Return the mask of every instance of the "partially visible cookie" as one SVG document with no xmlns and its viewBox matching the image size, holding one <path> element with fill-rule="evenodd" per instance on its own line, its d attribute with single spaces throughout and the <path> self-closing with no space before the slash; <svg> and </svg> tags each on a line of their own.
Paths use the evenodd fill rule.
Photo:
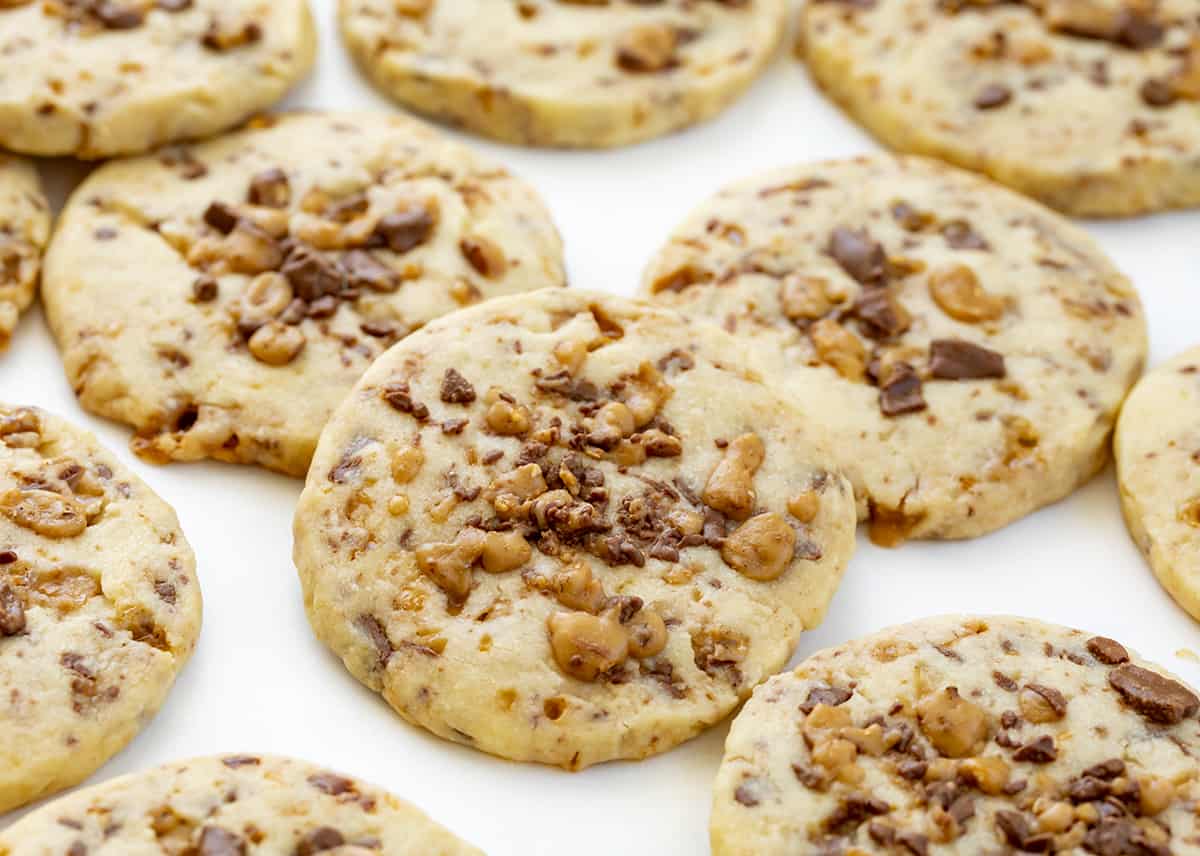
<svg viewBox="0 0 1200 856">
<path fill-rule="evenodd" d="M 617 758 L 639 759 L 667 750 L 727 716 L 757 684 L 786 664 L 802 632 L 820 623 L 854 545 L 855 512 L 851 487 L 829 467 L 822 438 L 739 359 L 737 344 L 718 329 L 645 304 L 606 295 L 549 290 L 495 301 L 443 318 L 397 345 L 373 365 L 324 431 L 297 513 L 295 557 L 312 626 L 359 680 L 382 695 L 404 718 L 450 740 L 507 758 L 577 769 Z"/>
<path fill-rule="evenodd" d="M 777 170 L 726 188 L 700 207 L 674 234 L 646 271 L 644 290 L 659 303 L 721 323 L 758 352 L 773 381 L 831 433 L 836 463 L 852 480 L 876 541 L 887 544 L 910 538 L 966 538 L 994 530 L 1068 494 L 1103 466 L 1118 407 L 1143 367 L 1147 327 L 1135 290 L 1087 235 L 1053 212 L 971 174 L 920 159 L 875 156 Z"/>
<path fill-rule="evenodd" d="M 1123 216 L 1200 204 L 1200 163 L 1194 155 L 1200 144 L 1200 25 L 1194 0 L 814 0 L 804 5 L 801 42 L 814 79 L 855 119 L 895 150 L 934 156 L 980 172 L 1063 211 L 1078 216 Z"/>
<path fill-rule="evenodd" d="M 711 831 L 713 856 L 781 856 L 793 854 L 925 854 L 1054 853 L 1165 856 L 1196 853 L 1200 824 L 1194 809 L 1200 794 L 1200 727 L 1196 715 L 1200 700 L 1193 690 L 1113 640 L 1024 618 L 945 616 L 903 625 L 815 654 L 790 673 L 773 678 L 758 689 L 734 722 L 715 786 Z"/>
<path fill-rule="evenodd" d="M 0 404 L 0 813 L 80 783 L 126 745 L 155 714 L 196 645 L 201 619 L 201 600 L 193 556 L 172 509 L 85 432 L 39 410 Z"/>
<path fill-rule="evenodd" d="M 341 856 L 482 856 L 481 851 L 463 842 L 411 805 L 378 788 L 304 762 L 270 756 L 242 754 L 187 760 L 115 779 L 58 800 L 29 815 L 0 834 L 0 853 L 4 856 L 120 856 L 155 853 L 206 856 L 305 856 L 324 852 Z"/>
<path fill-rule="evenodd" d="M 530 145 L 597 148 L 624 145 L 656 137 L 712 117 L 740 96 L 773 57 L 785 28 L 785 0 L 619 0 L 595 2 L 561 0 L 339 0 L 342 37 L 362 68 L 382 90 L 419 112 L 507 142 Z"/>
<path fill-rule="evenodd" d="M 89 159 L 144 152 L 159 145 L 209 136 L 227 129 L 274 104 L 311 69 L 315 58 L 316 38 L 307 0 L 4 0 L 0 8 L 0 147 L 40 156 L 72 156 Z"/>
<path fill-rule="evenodd" d="M 40 271 L 42 253 L 49 238 L 50 226 L 49 206 L 43 194 L 35 167 L 30 162 L 0 153 L 0 352 L 6 348 L 15 329 L 20 313 L 33 302 Z"/>
<path fill-rule="evenodd" d="M 436 317 L 494 296 L 565 284 L 561 240 L 536 192 L 500 167 L 413 120 L 399 116 L 330 113 L 290 115 L 260 120 L 246 130 L 206 143 L 106 165 L 92 174 L 66 205 L 46 260 L 42 298 L 72 385 L 86 409 L 136 427 L 135 452 L 153 462 L 210 458 L 261 465 L 293 475 L 304 475 L 323 424 L 366 367 L 391 344 Z"/>
</svg>

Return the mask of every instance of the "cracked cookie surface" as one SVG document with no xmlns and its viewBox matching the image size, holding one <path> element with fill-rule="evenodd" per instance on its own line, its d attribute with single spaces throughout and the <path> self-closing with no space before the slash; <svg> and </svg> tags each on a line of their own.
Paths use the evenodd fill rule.
<svg viewBox="0 0 1200 856">
<path fill-rule="evenodd" d="M 861 516 L 871 520 L 874 540 L 889 545 L 907 538 L 964 538 L 985 534 L 1065 496 L 1103 466 L 1117 409 L 1143 367 L 1147 329 L 1136 292 L 1087 235 L 1054 213 L 980 178 L 924 159 L 878 156 L 777 170 L 726 188 L 698 209 L 674 234 L 647 269 L 643 290 L 657 302 L 719 322 L 756 350 L 772 380 L 831 433 L 836 461 L 857 487 Z"/>
<path fill-rule="evenodd" d="M 481 856 L 481 851 L 459 840 L 409 804 L 376 787 L 305 762 L 264 755 L 241 754 L 181 761 L 113 780 L 53 802 L 0 833 L 0 856 L 44 856 L 51 853 L 92 856 L 200 854 L 204 856 L 264 856 L 268 854 L 387 854 L 391 856 Z"/>
<path fill-rule="evenodd" d="M 1193 156 L 1200 142 L 1200 25 L 1194 0 L 815 0 L 804 6 L 801 41 L 813 76 L 835 101 L 883 142 L 897 150 L 939 157 L 986 174 L 1054 207 L 1076 216 L 1123 216 L 1200 204 L 1200 162 Z"/>
<path fill-rule="evenodd" d="M 578 147 L 610 147 L 647 140 L 704 120 L 723 110 L 750 85 L 774 54 L 785 28 L 786 4 L 781 0 L 610 0 L 583 3 L 564 0 L 340 0 L 340 21 L 343 38 L 361 66 L 380 88 L 414 110 L 489 136 L 518 144 Z"/>
<path fill-rule="evenodd" d="M 79 783 L 125 746 L 154 715 L 195 646 L 201 622 L 201 600 L 193 556 L 172 509 L 87 434 L 40 410 L 0 404 L 0 813 Z"/>
<path fill-rule="evenodd" d="M 440 315 L 486 298 L 565 283 L 559 237 L 536 193 L 505 171 L 412 119 L 377 114 L 298 114 L 261 120 L 246 130 L 205 144 L 107 165 L 88 178 L 66 207 L 46 259 L 43 294 L 48 320 L 59 342 L 69 379 L 85 408 L 135 427 L 134 451 L 153 462 L 209 458 L 256 464 L 297 476 L 305 473 L 321 429 L 335 407 L 372 360 L 398 339 Z"/>
<path fill-rule="evenodd" d="M 40 272 L 42 254 L 50 235 L 50 212 L 35 167 L 27 161 L 0 152 L 0 352 L 7 348 L 21 313 L 30 306 L 34 299 Z"/>
<path fill-rule="evenodd" d="M 825 468 L 824 440 L 738 360 L 736 344 L 718 329 L 642 303 L 600 294 L 546 290 L 488 303 L 435 322 L 389 351 L 370 369 L 325 430 L 297 511 L 295 556 L 313 629 L 357 678 L 386 699 L 404 718 L 442 737 L 503 757 L 578 769 L 615 758 L 641 758 L 668 750 L 723 718 L 760 682 L 787 663 L 801 632 L 820 623 L 854 545 L 853 493 L 846 479 Z"/>
<path fill-rule="evenodd" d="M 1113 640 L 1024 618 L 945 616 L 896 627 L 813 655 L 792 672 L 775 677 L 759 688 L 734 722 L 715 787 L 711 831 L 714 856 L 793 854 L 975 854 L 1020 852 L 1160 856 L 1200 853 L 1195 805 L 1200 792 L 1200 727 L 1196 715 L 1200 700 L 1192 690 Z"/>
<path fill-rule="evenodd" d="M 0 8 L 0 147 L 40 156 L 69 156 L 92 159 L 144 152 L 163 144 L 209 136 L 231 127 L 275 103 L 313 67 L 317 42 L 307 0 L 9 0 Z"/>
</svg>

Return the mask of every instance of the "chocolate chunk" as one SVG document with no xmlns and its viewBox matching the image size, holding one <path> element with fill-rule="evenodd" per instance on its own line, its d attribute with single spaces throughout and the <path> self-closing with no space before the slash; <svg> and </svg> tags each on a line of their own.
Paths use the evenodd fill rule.
<svg viewBox="0 0 1200 856">
<path fill-rule="evenodd" d="M 1067 707 L 1067 700 L 1061 692 L 1051 687 L 1035 683 L 1029 683 L 1025 685 L 1025 689 L 1032 691 L 1042 698 L 1049 706 L 1055 715 L 1060 719 L 1065 715 Z"/>
<path fill-rule="evenodd" d="M 1195 714 L 1200 707 L 1200 698 L 1181 683 L 1144 668 L 1126 662 L 1109 673 L 1109 682 L 1127 704 L 1150 721 L 1167 725 L 1174 725 Z"/>
<path fill-rule="evenodd" d="M 855 230 L 844 227 L 838 227 L 833 231 L 828 246 L 827 252 L 847 274 L 863 285 L 883 285 L 886 277 L 886 255 L 881 245 L 874 241 L 865 229 Z"/>
<path fill-rule="evenodd" d="M 1118 665 L 1129 661 L 1129 655 L 1126 649 L 1119 643 L 1109 638 L 1097 636 L 1090 639 L 1087 643 L 1087 649 L 1097 660 L 1106 665 Z"/>
<path fill-rule="evenodd" d="M 378 653 L 378 666 L 386 667 L 395 650 L 382 623 L 374 615 L 361 615 L 356 623 L 370 640 Z"/>
<path fill-rule="evenodd" d="M 331 773 L 318 773 L 307 778 L 308 783 L 321 792 L 333 796 L 340 796 L 348 793 L 353 794 L 357 793 L 357 788 L 353 780 Z"/>
<path fill-rule="evenodd" d="M 273 208 L 285 208 L 291 201 L 291 190 L 287 175 L 280 168 L 272 168 L 256 174 L 252 179 L 248 193 L 248 201 L 255 205 Z"/>
<path fill-rule="evenodd" d="M 342 290 L 344 283 L 342 275 L 332 262 L 316 250 L 303 244 L 298 244 L 292 247 L 280 271 L 291 283 L 297 296 L 307 301 L 314 301 L 326 295 L 336 295 Z"/>
<path fill-rule="evenodd" d="M 193 0 L 158 0 L 157 4 L 158 8 L 168 12 L 177 12 L 184 11 L 191 8 L 193 4 Z"/>
<path fill-rule="evenodd" d="M 880 406 L 883 414 L 890 417 L 922 411 L 928 407 L 924 398 L 922 381 L 912 366 L 905 362 L 898 362 L 889 368 L 886 381 L 881 385 L 880 396 Z"/>
<path fill-rule="evenodd" d="M 429 417 L 429 411 L 427 406 L 422 403 L 414 401 L 411 395 L 409 384 L 405 382 L 394 382 L 383 387 L 382 398 L 397 411 L 410 414 L 420 421 L 425 422 Z"/>
<path fill-rule="evenodd" d="M 928 763 L 922 760 L 906 759 L 897 764 L 897 771 L 902 778 L 912 781 L 918 781 L 922 780 L 928 769 Z"/>
<path fill-rule="evenodd" d="M 976 96 L 973 103 L 976 108 L 982 110 L 990 110 L 999 108 L 1009 103 L 1013 96 L 1012 90 L 1005 84 L 993 83 L 984 87 Z"/>
<path fill-rule="evenodd" d="M 843 704 L 851 698 L 853 694 L 851 690 L 839 687 L 823 686 L 817 686 L 810 690 L 804 703 L 800 705 L 800 710 L 807 715 L 811 713 L 819 704 L 833 707 Z"/>
<path fill-rule="evenodd" d="M 389 249 L 400 254 L 406 253 L 427 241 L 433 232 L 434 221 L 428 210 L 422 206 L 411 206 L 384 216 L 376 227 L 376 233 Z"/>
<path fill-rule="evenodd" d="M 760 801 L 757 795 L 751 787 L 747 783 L 743 783 L 736 788 L 734 796 L 736 801 L 740 804 L 747 807 L 753 807 L 758 805 Z"/>
<path fill-rule="evenodd" d="M 1084 838 L 1083 847 L 1086 851 L 1102 856 L 1125 856 L 1130 853 L 1139 856 L 1171 856 L 1171 847 L 1152 840 L 1142 828 L 1129 818 L 1116 816 L 1102 818 L 1100 823 L 1089 830 Z"/>
<path fill-rule="evenodd" d="M 222 234 L 229 234 L 236 227 L 239 220 L 239 216 L 236 210 L 227 204 L 218 201 L 210 204 L 203 214 L 203 219 L 206 224 Z"/>
<path fill-rule="evenodd" d="M 896 843 L 915 856 L 927 856 L 929 849 L 929 840 L 927 836 L 916 832 L 908 831 L 897 833 L 895 840 Z"/>
<path fill-rule="evenodd" d="M 994 683 L 999 687 L 1009 692 L 1014 692 L 1018 689 L 1018 685 L 1014 680 L 998 670 L 994 670 L 992 674 Z M 1013 727 L 1010 725 L 1004 727 Z"/>
<path fill-rule="evenodd" d="M 400 279 L 393 270 L 378 260 L 370 252 L 355 249 L 341 258 L 340 266 L 351 286 L 355 288 L 363 288 L 382 293 L 394 292 L 400 287 Z"/>
<path fill-rule="evenodd" d="M 911 318 L 890 289 L 883 287 L 873 287 L 864 290 L 855 303 L 853 313 L 862 323 L 864 334 L 873 339 L 887 339 L 906 331 L 911 323 Z"/>
<path fill-rule="evenodd" d="M 448 403 L 463 404 L 468 404 L 476 400 L 476 392 L 472 385 L 463 375 L 452 367 L 445 372 L 440 393 L 441 401 Z"/>
<path fill-rule="evenodd" d="M 202 830 L 199 842 L 198 852 L 199 856 L 245 856 L 247 849 L 245 841 L 238 835 L 221 828 L 213 826 L 206 826 Z"/>
<path fill-rule="evenodd" d="M 1114 42 L 1137 51 L 1157 46 L 1163 39 L 1166 30 L 1152 17 L 1137 9 L 1126 6 L 1118 11 Z"/>
<path fill-rule="evenodd" d="M 95 17 L 106 29 L 115 30 L 127 30 L 134 29 L 142 25 L 144 21 L 144 13 L 138 7 L 117 2 L 99 2 L 91 4 L 91 10 Z"/>
<path fill-rule="evenodd" d="M 0 637 L 12 637 L 24 632 L 26 625 L 26 619 L 23 604 L 18 593 L 6 583 L 0 581 Z"/>
<path fill-rule="evenodd" d="M 194 302 L 202 303 L 215 301 L 219 294 L 219 285 L 216 279 L 208 275 L 202 275 L 193 283 L 192 292 L 192 298 Z"/>
<path fill-rule="evenodd" d="M 1174 88 L 1169 81 L 1158 78 L 1150 78 L 1145 81 L 1140 88 L 1139 92 L 1144 103 L 1151 107 L 1162 108 L 1173 105 L 1178 98 Z"/>
<path fill-rule="evenodd" d="M 944 239 L 951 248 L 965 250 L 976 250 L 985 251 L 990 250 L 990 244 L 973 230 L 969 223 L 963 220 L 953 220 L 943 225 L 940 230 Z"/>
<path fill-rule="evenodd" d="M 934 340 L 930 347 L 930 370 L 933 377 L 946 380 L 1003 378 L 1007 375 L 1003 354 L 962 340 Z"/>
<path fill-rule="evenodd" d="M 330 827 L 321 827 L 303 837 L 295 848 L 295 856 L 312 856 L 345 845 L 346 841 L 343 835 L 338 831 Z"/>
<path fill-rule="evenodd" d="M 827 832 L 840 835 L 850 834 L 868 818 L 888 813 L 892 809 L 889 804 L 875 797 L 857 792 L 852 792 L 843 798 L 836 809 L 823 821 L 823 827 Z"/>
<path fill-rule="evenodd" d="M 1083 772 L 1083 776 L 1089 776 L 1104 780 L 1110 780 L 1123 775 L 1126 769 L 1126 763 L 1121 759 L 1117 758 L 1113 758 L 1094 765 Z"/>
<path fill-rule="evenodd" d="M 1105 780 L 1086 774 L 1071 781 L 1067 787 L 1067 797 L 1076 804 L 1103 799 L 1109 793 L 1109 787 Z"/>
<path fill-rule="evenodd" d="M 1052 763 L 1057 757 L 1057 749 L 1053 739 L 1048 735 L 1043 735 L 1017 749 L 1013 756 L 1015 761 L 1039 764 Z"/>
<path fill-rule="evenodd" d="M 1022 849 L 1025 842 L 1031 835 L 1031 825 L 1028 819 L 1020 812 L 1008 810 L 996 811 L 995 821 L 998 828 L 1009 845 L 1018 849 Z"/>
</svg>

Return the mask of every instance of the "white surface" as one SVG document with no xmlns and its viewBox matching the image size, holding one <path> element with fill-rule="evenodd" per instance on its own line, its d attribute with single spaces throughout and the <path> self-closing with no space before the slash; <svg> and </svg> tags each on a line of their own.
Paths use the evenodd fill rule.
<svg viewBox="0 0 1200 856">
<path fill-rule="evenodd" d="M 200 648 L 160 715 L 134 744 L 93 778 L 94 782 L 180 757 L 233 750 L 283 753 L 313 760 L 378 783 L 409 799 L 490 854 L 706 854 L 710 784 L 721 757 L 725 726 L 669 754 L 637 764 L 613 764 L 576 774 L 505 762 L 441 741 L 401 722 L 379 698 L 360 686 L 311 636 L 290 555 L 292 512 L 301 484 L 254 469 L 212 464 L 150 468 L 127 453 L 128 431 L 84 414 L 74 401 L 43 320 L 36 311 L 24 320 L 11 352 L 0 360 L 0 399 L 43 406 L 90 428 L 175 506 L 198 557 L 207 613 Z M 1013 612 L 1089 629 L 1121 640 L 1198 685 L 1200 665 L 1175 654 L 1181 648 L 1200 649 L 1198 627 L 1160 589 L 1125 532 L 1110 470 L 1068 500 L 989 537 L 961 544 L 911 544 L 893 552 L 875 548 L 863 539 L 823 627 L 803 638 L 798 656 L 898 622 L 942 612 Z M 572 286 L 631 294 L 646 261 L 681 217 L 723 183 L 766 168 L 870 150 L 874 144 L 817 94 L 799 63 L 785 53 L 745 99 L 712 124 L 655 143 L 609 153 L 569 153 L 510 149 L 476 141 L 542 190 L 566 238 Z M 1149 316 L 1154 364 L 1200 339 L 1200 222 L 1200 212 L 1088 226 L 1140 290 Z M 290 106 L 395 110 L 356 75 L 335 36 L 332 0 L 315 0 L 323 36 L 318 74 L 289 101 Z M 65 163 L 46 170 L 60 193 L 81 171 Z"/>
</svg>

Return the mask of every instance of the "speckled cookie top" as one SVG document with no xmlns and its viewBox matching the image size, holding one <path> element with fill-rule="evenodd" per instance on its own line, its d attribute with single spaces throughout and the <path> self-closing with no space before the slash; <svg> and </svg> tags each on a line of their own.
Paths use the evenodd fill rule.
<svg viewBox="0 0 1200 856">
<path fill-rule="evenodd" d="M 253 754 L 236 754 L 178 762 L 104 783 L 49 804 L 0 834 L 0 856 L 179 856 L 184 853 L 203 856 L 309 856 L 322 852 L 344 856 L 479 856 L 481 851 L 459 840 L 410 805 L 384 791 L 357 780 L 305 762 Z"/>
<path fill-rule="evenodd" d="M 1025 619 L 1001 617 L 943 617 L 894 628 L 812 656 L 791 673 L 774 678 L 758 690 L 734 723 L 716 786 L 712 825 L 714 854 L 958 854 L 1022 852 L 1154 856 L 1200 852 L 1196 812 L 1200 774 L 1200 728 L 1196 716 L 1200 701 L 1192 690 L 1111 639 Z"/>
<path fill-rule="evenodd" d="M 1145 352 L 1145 322 L 1133 288 L 1086 235 L 1054 213 L 970 174 L 919 159 L 880 156 L 778 170 L 727 188 L 699 208 L 673 235 L 648 268 L 643 289 L 656 301 L 718 322 L 756 348 L 770 377 L 797 403 L 806 404 L 831 433 L 837 460 L 854 482 L 877 539 L 886 543 L 909 537 L 966 537 L 995 529 L 1067 493 L 1101 465 L 1117 408 L 1140 370 Z"/>
<path fill-rule="evenodd" d="M 15 329 L 20 313 L 32 303 L 40 271 L 42 253 L 48 240 L 50 229 L 49 206 L 42 192 L 36 170 L 30 162 L 0 153 L 0 352 L 6 348 Z"/>
<path fill-rule="evenodd" d="M 436 322 L 391 350 L 374 365 L 327 427 L 298 509 L 296 557 L 314 627 L 363 682 L 378 690 L 405 716 L 441 735 L 502 756 L 578 768 L 602 761 L 662 752 L 723 717 L 759 682 L 785 663 L 801 631 L 819 623 L 853 547 L 854 501 L 846 480 L 824 468 L 824 445 L 799 413 L 777 398 L 738 360 L 736 344 L 718 330 L 645 305 L 601 294 L 545 291 L 488 304 Z"/>
</svg>

